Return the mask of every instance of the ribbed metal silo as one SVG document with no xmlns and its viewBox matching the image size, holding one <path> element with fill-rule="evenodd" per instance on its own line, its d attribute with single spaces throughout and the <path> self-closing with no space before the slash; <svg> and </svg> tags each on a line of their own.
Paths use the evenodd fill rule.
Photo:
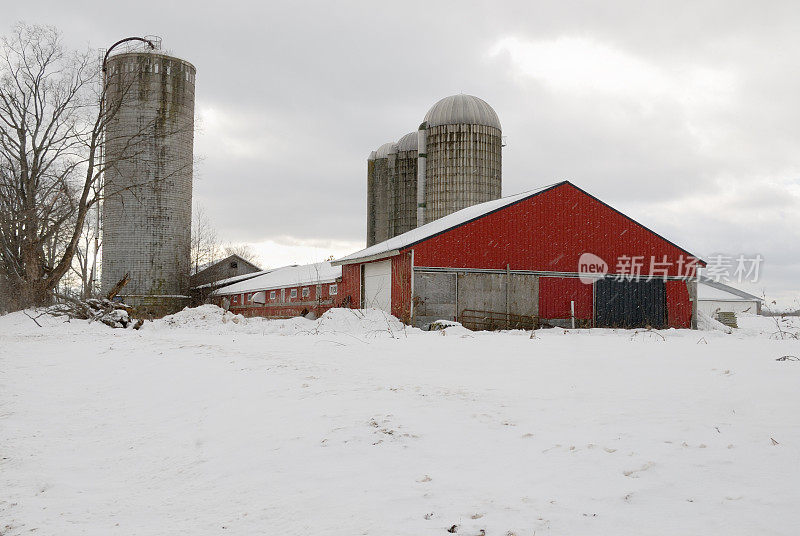
<svg viewBox="0 0 800 536">
<path fill-rule="evenodd" d="M 107 59 L 108 106 L 121 105 L 105 132 L 105 160 L 108 164 L 104 179 L 106 197 L 103 204 L 102 287 L 108 290 L 128 271 L 132 278 L 121 294 L 128 303 L 164 311 L 182 306 L 188 293 L 192 207 L 193 139 L 196 67 L 184 60 L 157 52 L 141 52 L 114 54 Z"/>
<path fill-rule="evenodd" d="M 497 115 L 490 105 L 478 97 L 460 94 L 444 98 L 438 102 L 429 110 L 424 119 L 425 133 L 425 164 L 424 183 L 417 186 L 424 192 L 425 198 L 420 211 L 423 221 L 418 221 L 419 226 L 469 206 L 499 198 L 501 194 L 501 179 L 502 141 L 501 126 Z"/>
<path fill-rule="evenodd" d="M 397 143 L 389 142 L 380 146 L 375 152 L 375 158 L 373 164 L 373 192 L 370 199 L 373 207 L 374 222 L 372 235 L 367 237 L 367 246 L 386 240 L 392 236 L 391 232 L 393 213 L 393 208 L 390 204 L 391 192 L 395 182 L 397 149 Z"/>
<path fill-rule="evenodd" d="M 391 236 L 399 235 L 413 229 L 417 226 L 417 185 L 418 133 L 414 131 L 400 138 L 397 144 L 397 152 L 394 177 L 394 187 L 391 192 L 392 198 L 391 203 L 393 210 L 393 215 L 391 229 Z"/>
</svg>

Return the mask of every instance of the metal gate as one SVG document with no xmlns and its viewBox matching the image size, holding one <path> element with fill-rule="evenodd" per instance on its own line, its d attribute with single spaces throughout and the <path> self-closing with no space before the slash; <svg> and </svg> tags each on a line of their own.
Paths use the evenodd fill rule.
<svg viewBox="0 0 800 536">
<path fill-rule="evenodd" d="M 415 272 L 414 290 L 415 300 L 414 311 L 415 325 L 420 326 L 438 320 L 456 320 L 457 312 L 457 285 L 455 273 L 428 272 Z"/>
<path fill-rule="evenodd" d="M 666 288 L 665 281 L 659 279 L 632 281 L 624 280 L 620 281 L 613 278 L 599 279 L 595 284 L 595 326 L 600 327 L 625 328 L 652 327 L 660 329 L 668 327 L 666 299 Z"/>
</svg>

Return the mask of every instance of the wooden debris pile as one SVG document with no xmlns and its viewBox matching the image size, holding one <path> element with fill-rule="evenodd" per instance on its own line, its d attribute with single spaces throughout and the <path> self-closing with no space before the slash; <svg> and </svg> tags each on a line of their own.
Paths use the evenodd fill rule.
<svg viewBox="0 0 800 536">
<path fill-rule="evenodd" d="M 140 319 L 136 320 L 131 315 L 132 311 L 131 306 L 112 300 L 129 281 L 129 274 L 126 274 L 104 298 L 91 298 L 83 300 L 63 295 L 56 295 L 60 302 L 49 307 L 46 312 L 54 316 L 64 316 L 74 319 L 88 320 L 91 322 L 98 321 L 112 328 L 130 328 L 138 330 L 142 327 L 144 321 Z"/>
</svg>

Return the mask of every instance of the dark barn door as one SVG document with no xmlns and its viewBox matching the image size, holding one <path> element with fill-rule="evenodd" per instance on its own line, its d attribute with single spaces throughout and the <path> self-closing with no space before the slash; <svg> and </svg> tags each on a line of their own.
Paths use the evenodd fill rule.
<svg viewBox="0 0 800 536">
<path fill-rule="evenodd" d="M 664 281 L 659 279 L 634 281 L 618 281 L 612 278 L 607 278 L 596 281 L 595 286 L 595 318 L 597 327 L 632 328 L 642 327 L 667 328 L 666 286 Z"/>
</svg>

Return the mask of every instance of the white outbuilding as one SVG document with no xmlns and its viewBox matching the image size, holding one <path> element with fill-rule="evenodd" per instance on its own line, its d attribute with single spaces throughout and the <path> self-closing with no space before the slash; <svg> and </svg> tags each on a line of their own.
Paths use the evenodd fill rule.
<svg viewBox="0 0 800 536">
<path fill-rule="evenodd" d="M 728 312 L 738 314 L 743 313 L 760 314 L 763 300 L 758 297 L 722 283 L 704 277 L 698 282 L 697 291 L 698 310 L 714 318 L 721 312 Z"/>
</svg>

